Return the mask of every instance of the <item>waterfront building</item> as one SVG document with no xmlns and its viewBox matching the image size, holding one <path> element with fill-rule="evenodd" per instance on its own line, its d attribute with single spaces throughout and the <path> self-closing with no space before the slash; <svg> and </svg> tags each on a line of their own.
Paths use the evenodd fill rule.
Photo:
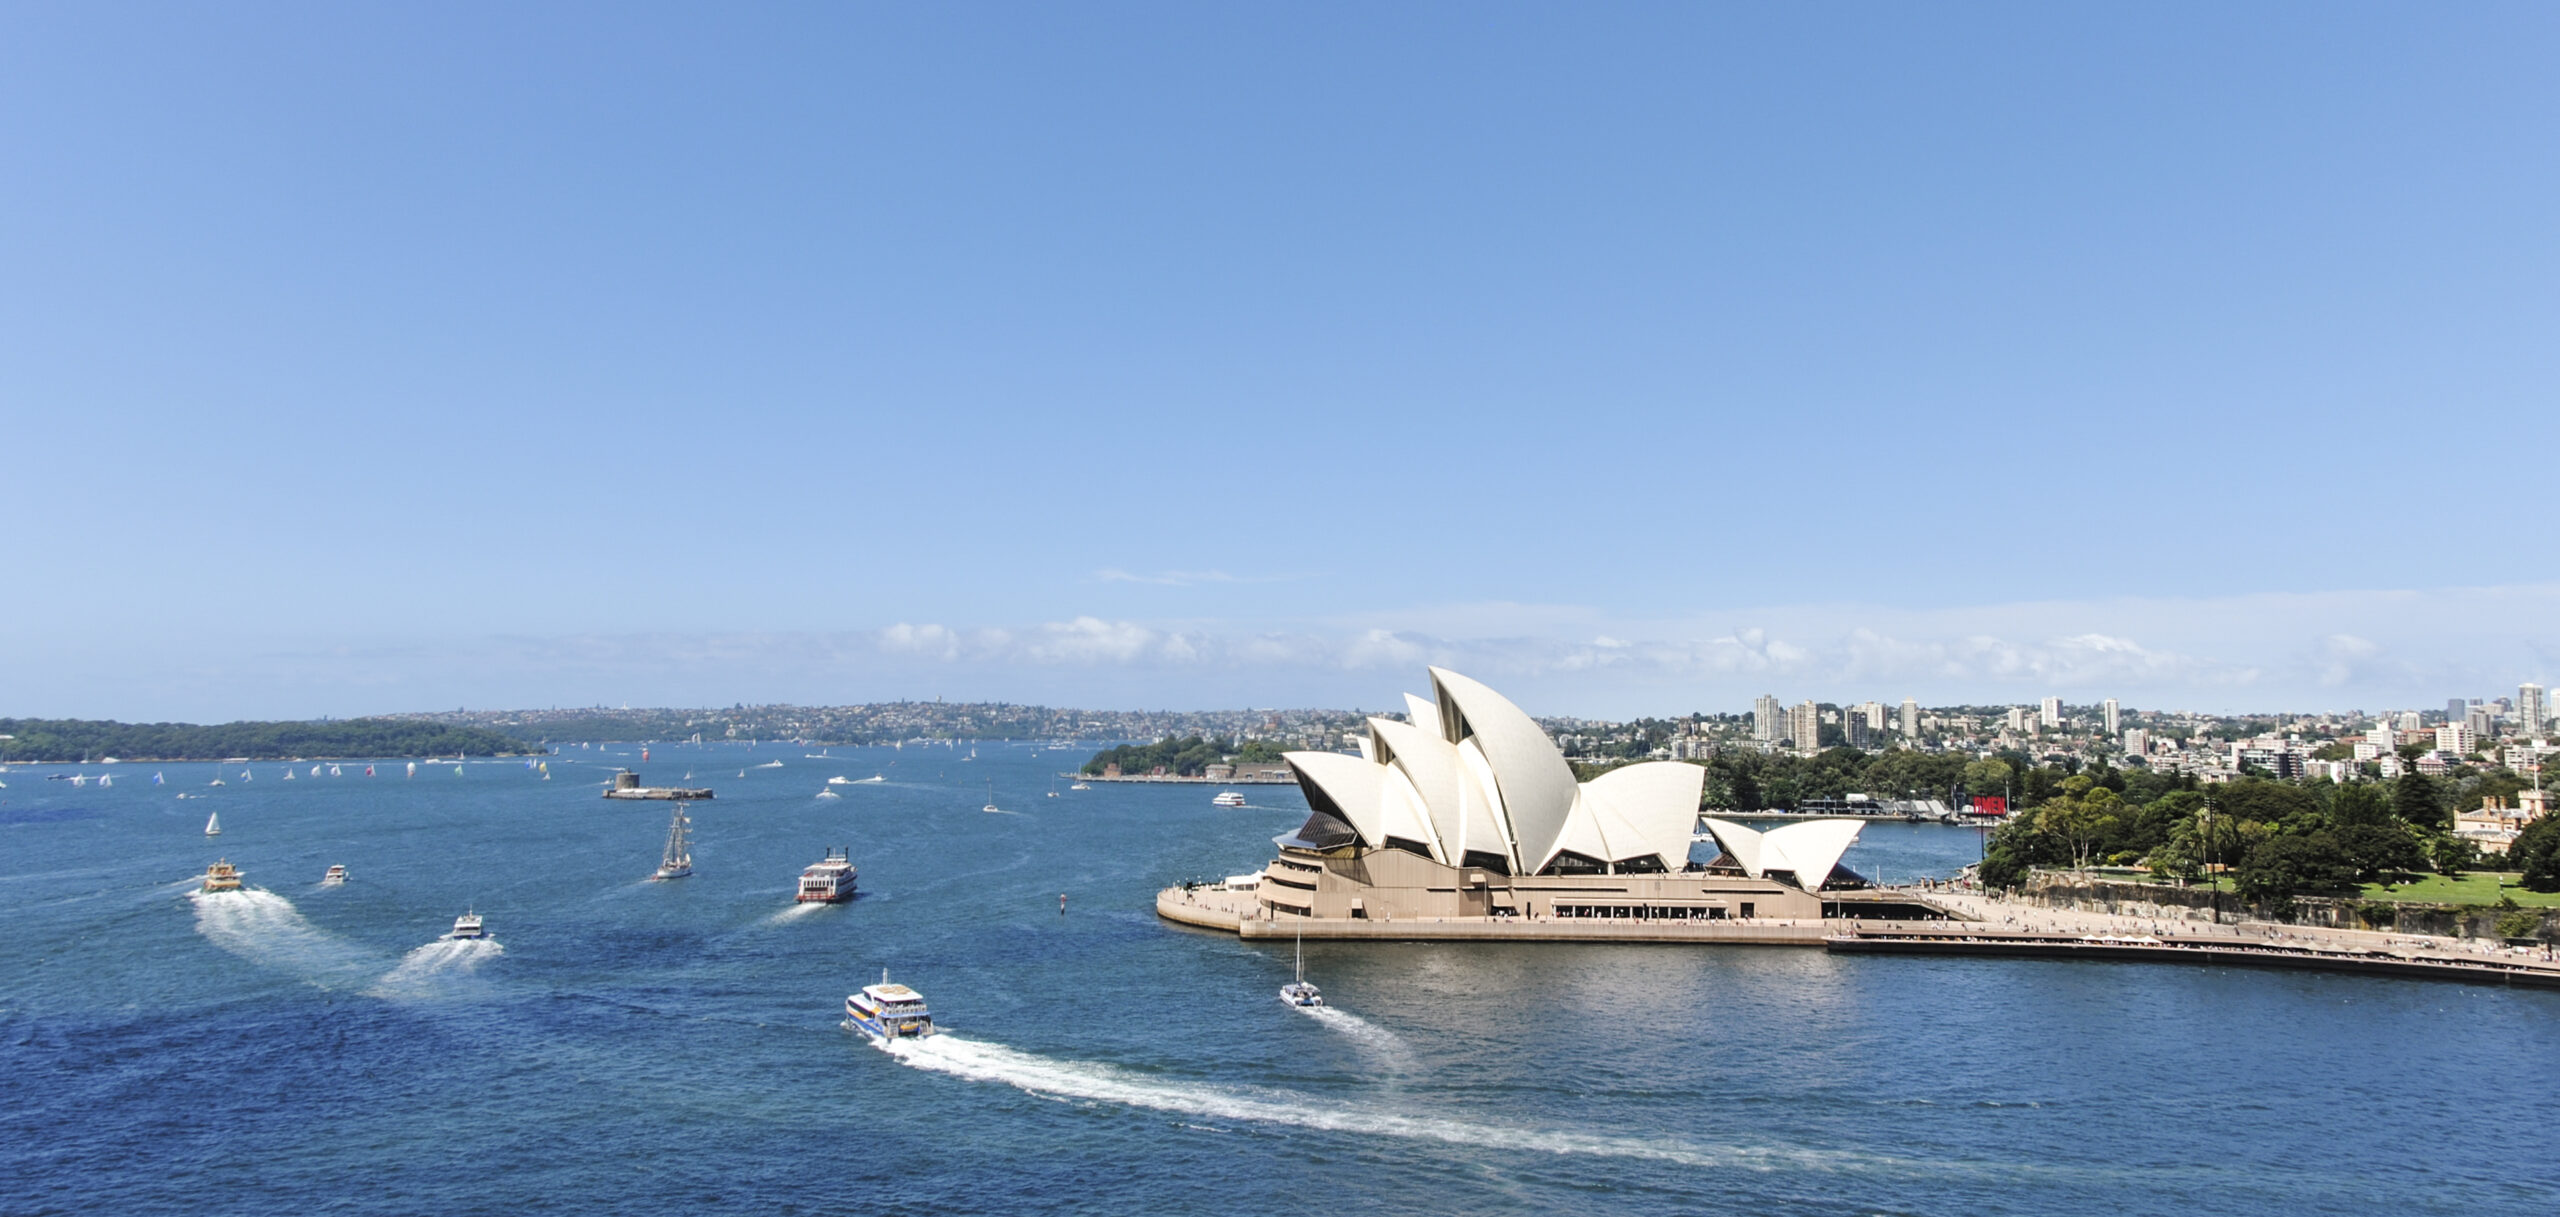
<svg viewBox="0 0 2560 1217">
<path fill-rule="evenodd" d="M 2061 699 L 2057 697 L 2047 697 L 2042 700 L 2040 708 L 2039 723 L 2041 729 L 2054 729 L 2062 726 L 2062 706 Z"/>
<path fill-rule="evenodd" d="M 2110 736 L 2117 736 L 2120 731 L 2120 709 L 2118 699 L 2108 698 L 2103 701 L 2104 731 Z"/>
<path fill-rule="evenodd" d="M 1722 852 L 1711 862 L 1695 863 L 1690 854 L 1705 770 L 1678 762 L 1637 762 L 1579 783 L 1556 744 L 1519 708 L 1483 684 L 1443 668 L 1430 668 L 1432 697 L 1407 696 L 1408 722 L 1373 716 L 1363 756 L 1320 751 L 1286 753 L 1312 811 L 1297 831 L 1274 839 L 1279 853 L 1255 881 L 1256 916 L 1362 920 L 1482 917 L 1611 917 L 1680 921 L 1822 916 L 1822 889 L 1859 825 L 1812 820 L 1764 833 L 1709 824 Z M 1819 723 L 1810 701 L 1789 716 Z"/>
</svg>

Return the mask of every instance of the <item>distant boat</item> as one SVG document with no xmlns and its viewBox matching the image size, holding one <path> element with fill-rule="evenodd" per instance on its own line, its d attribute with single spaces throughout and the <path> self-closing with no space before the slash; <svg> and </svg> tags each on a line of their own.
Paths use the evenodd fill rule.
<svg viewBox="0 0 2560 1217">
<path fill-rule="evenodd" d="M 155 785 L 160 785 L 165 784 L 165 779 L 164 774 L 156 771 L 153 780 Z"/>
<path fill-rule="evenodd" d="M 1241 792 L 1231 791 L 1226 791 L 1218 794 L 1212 799 L 1213 806 L 1239 808 L 1247 806 L 1246 798 Z"/>
<path fill-rule="evenodd" d="M 254 780 L 253 772 L 244 768 L 240 775 L 241 780 L 245 782 Z"/>
<path fill-rule="evenodd" d="M 87 780 L 86 774 L 75 774 L 68 779 L 75 788 L 80 788 L 85 787 Z"/>
<path fill-rule="evenodd" d="M 841 796 L 831 789 L 822 788 L 814 798 L 832 800 L 840 800 Z"/>
<path fill-rule="evenodd" d="M 99 778 L 99 782 L 102 787 L 112 787 L 112 775 L 101 774 Z"/>
<path fill-rule="evenodd" d="M 762 769 L 779 768 L 784 767 L 782 760 L 776 759 L 752 767 Z"/>
<path fill-rule="evenodd" d="M 342 767 L 336 764 L 329 765 L 329 776 L 333 777 L 339 777 L 343 776 Z"/>
<path fill-rule="evenodd" d="M 222 831 L 218 821 L 218 813 L 210 814 L 204 830 L 204 834 L 210 837 L 220 835 Z"/>
<path fill-rule="evenodd" d="M 210 781 L 209 785 L 217 787 L 226 785 L 225 781 L 217 776 Z"/>
<path fill-rule="evenodd" d="M 832 786 L 847 785 L 856 784 L 853 780 L 840 775 L 828 778 L 826 784 Z"/>
<path fill-rule="evenodd" d="M 449 940 L 461 940 L 484 939 L 488 937 L 484 927 L 483 918 L 476 914 L 476 909 L 456 918 L 452 931 L 443 937 Z"/>
<path fill-rule="evenodd" d="M 321 776 L 322 766 L 315 763 L 310 770 L 309 775 L 314 777 Z"/>
<path fill-rule="evenodd" d="M 982 812 L 993 813 L 1000 813 L 1004 811 L 995 802 L 992 792 L 992 779 L 988 783 L 988 802 L 982 808 Z"/>
<path fill-rule="evenodd" d="M 243 887 L 238 869 L 224 859 L 210 866 L 202 879 L 201 892 L 208 894 L 239 891 Z"/>
<path fill-rule="evenodd" d="M 686 814 L 686 804 L 680 801 L 676 805 L 661 865 L 652 878 L 659 880 L 668 880 L 685 877 L 692 874 L 688 835 L 689 820 Z"/>
<path fill-rule="evenodd" d="M 859 779 L 854 784 L 877 784 L 886 782 L 883 775 L 875 774 L 874 776 L 866 779 Z"/>
<path fill-rule="evenodd" d="M 417 768 L 417 763 L 413 761 L 407 763 L 407 771 L 406 776 L 414 778 Z"/>
<path fill-rule="evenodd" d="M 373 765 L 368 764 L 365 769 L 365 776 L 369 778 L 375 776 L 375 769 Z"/>
<path fill-rule="evenodd" d="M 1070 791 L 1089 791 L 1091 788 L 1090 784 L 1082 780 L 1078 780 L 1069 787 Z"/>
<path fill-rule="evenodd" d="M 342 885 L 347 882 L 348 876 L 346 868 L 343 864 L 333 864 L 327 868 L 321 883 L 325 886 Z"/>
<path fill-rule="evenodd" d="M 288 768 L 284 770 L 282 780 L 295 780 L 295 774 L 292 769 Z"/>
</svg>

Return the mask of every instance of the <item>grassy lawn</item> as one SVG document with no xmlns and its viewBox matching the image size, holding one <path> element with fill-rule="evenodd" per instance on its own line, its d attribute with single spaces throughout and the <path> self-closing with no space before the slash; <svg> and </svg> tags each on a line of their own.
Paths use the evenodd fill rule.
<svg viewBox="0 0 2560 1217">
<path fill-rule="evenodd" d="M 2389 886 L 2369 885 L 2362 890 L 2366 900 L 2488 905 L 2495 905 L 2502 893 L 2497 880 L 2504 878 L 2503 894 L 2525 907 L 2560 907 L 2560 893 L 2537 893 L 2517 887 L 2517 873 L 2471 872 L 2456 881 L 2440 875 L 2429 875 L 2409 883 Z"/>
</svg>

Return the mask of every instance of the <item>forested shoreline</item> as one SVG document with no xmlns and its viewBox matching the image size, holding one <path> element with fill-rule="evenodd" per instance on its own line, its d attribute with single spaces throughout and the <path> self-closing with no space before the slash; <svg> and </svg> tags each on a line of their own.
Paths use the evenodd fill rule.
<svg viewBox="0 0 2560 1217">
<path fill-rule="evenodd" d="M 400 758 L 464 755 L 531 755 L 544 749 L 492 731 L 416 720 L 368 719 L 313 721 L 249 721 L 207 725 L 176 723 L 126 723 L 109 720 L 0 719 L 0 749 L 0 763 L 92 762 L 108 758 L 136 762 L 360 758 Z"/>
</svg>

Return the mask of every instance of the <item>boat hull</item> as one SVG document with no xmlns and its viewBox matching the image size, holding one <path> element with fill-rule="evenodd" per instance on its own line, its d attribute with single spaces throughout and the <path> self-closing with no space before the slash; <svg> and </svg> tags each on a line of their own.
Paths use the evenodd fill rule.
<svg viewBox="0 0 2560 1217">
<path fill-rule="evenodd" d="M 1312 985 L 1292 984 L 1279 988 L 1279 998 L 1286 1004 L 1296 1007 L 1318 1007 L 1324 1005 L 1324 1000 Z"/>
<path fill-rule="evenodd" d="M 929 1017 L 918 1019 L 885 1019 L 863 1012 L 849 1003 L 846 1012 L 846 1024 L 876 1040 L 886 1041 L 903 1038 L 921 1038 L 936 1033 Z"/>
</svg>

